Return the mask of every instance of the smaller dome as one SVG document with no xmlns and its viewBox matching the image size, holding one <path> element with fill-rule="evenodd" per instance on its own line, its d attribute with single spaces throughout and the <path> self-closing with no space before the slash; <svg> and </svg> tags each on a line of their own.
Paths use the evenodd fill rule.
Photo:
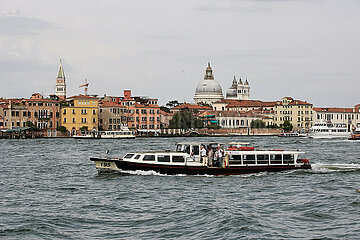
<svg viewBox="0 0 360 240">
<path fill-rule="evenodd" d="M 237 98 L 237 83 L 235 75 L 231 86 L 226 93 L 226 98 Z"/>
</svg>

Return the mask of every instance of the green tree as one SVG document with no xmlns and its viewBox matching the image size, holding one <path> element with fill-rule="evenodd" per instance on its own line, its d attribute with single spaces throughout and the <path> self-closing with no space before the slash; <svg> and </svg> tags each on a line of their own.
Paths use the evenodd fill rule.
<svg viewBox="0 0 360 240">
<path fill-rule="evenodd" d="M 293 127 L 291 123 L 289 122 L 291 121 L 285 120 L 283 124 L 280 125 L 280 126 L 285 132 L 289 132 L 292 131 Z"/>
<path fill-rule="evenodd" d="M 160 109 L 165 112 L 170 113 L 170 109 L 168 107 L 162 106 L 161 105 Z"/>
<path fill-rule="evenodd" d="M 184 110 L 180 110 L 177 114 L 176 112 L 173 117 L 170 121 L 169 124 L 169 128 L 182 129 L 189 130 L 187 129 L 194 128 L 203 128 L 204 124 L 203 121 L 202 121 L 198 119 L 194 116 L 192 111 L 187 109 L 182 109 Z"/>
<path fill-rule="evenodd" d="M 166 106 L 170 108 L 175 107 L 182 104 L 183 103 L 178 102 L 178 100 L 174 100 L 172 101 L 168 101 L 170 102 L 166 103 Z"/>
<path fill-rule="evenodd" d="M 253 120 L 251 123 L 251 128 L 265 128 L 265 124 L 266 126 L 265 122 L 264 122 L 261 120 Z"/>
<path fill-rule="evenodd" d="M 280 127 L 276 124 L 274 124 L 266 126 L 266 128 L 278 128 Z"/>
<path fill-rule="evenodd" d="M 60 126 L 56 128 L 56 130 L 64 133 L 65 132 L 67 132 L 67 128 L 64 126 Z"/>
<path fill-rule="evenodd" d="M 88 126 L 83 126 L 79 129 L 82 131 L 88 131 Z"/>
</svg>

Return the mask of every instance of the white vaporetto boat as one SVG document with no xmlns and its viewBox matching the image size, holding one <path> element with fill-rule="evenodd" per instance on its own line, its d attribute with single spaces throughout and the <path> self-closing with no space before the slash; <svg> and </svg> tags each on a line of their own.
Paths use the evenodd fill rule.
<svg viewBox="0 0 360 240">
<path fill-rule="evenodd" d="M 175 174 L 198 175 L 234 175 L 265 172 L 276 172 L 288 170 L 312 169 L 308 159 L 301 159 L 297 156 L 304 152 L 294 151 L 288 151 L 280 149 L 274 149 L 264 150 L 246 146 L 244 143 L 232 143 L 226 146 L 225 144 L 213 142 L 211 143 L 177 143 L 175 151 L 143 151 L 137 152 L 135 151 L 127 153 L 123 158 L 116 157 L 90 158 L 95 164 L 99 172 L 110 172 L 135 171 L 139 170 L 146 171 L 153 171 L 158 173 L 171 175 Z M 201 145 L 215 153 L 209 162 L 208 157 L 201 157 Z M 218 159 L 216 152 L 222 151 L 223 157 Z M 208 151 L 206 156 L 211 156 Z"/>
<path fill-rule="evenodd" d="M 322 122 L 316 122 L 309 130 L 309 134 L 308 132 L 309 137 L 314 138 L 345 138 L 349 136 L 349 131 L 348 133 L 347 127 L 345 123 L 336 123 L 326 122 L 320 121 Z"/>
<path fill-rule="evenodd" d="M 90 139 L 131 139 L 135 138 L 135 135 L 127 128 L 129 127 L 122 127 L 121 130 L 113 131 L 90 131 L 84 132 L 74 135 L 73 134 L 73 138 Z"/>
</svg>

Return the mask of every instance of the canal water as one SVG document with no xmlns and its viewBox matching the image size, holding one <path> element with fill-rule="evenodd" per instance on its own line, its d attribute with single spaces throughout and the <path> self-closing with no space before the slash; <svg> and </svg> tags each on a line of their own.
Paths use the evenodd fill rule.
<svg viewBox="0 0 360 240">
<path fill-rule="evenodd" d="M 360 194 L 355 190 L 360 189 L 360 142 L 336 139 L 319 140 L 311 139 L 267 137 L 229 137 L 225 138 L 139 138 L 131 140 L 30 139 L 26 140 L 0 140 L 0 239 L 215 239 L 360 239 Z M 107 148 L 112 156 L 120 156 L 131 150 L 159 150 L 174 149 L 174 143 L 182 141 L 245 141 L 264 148 L 280 148 L 305 151 L 302 157 L 309 158 L 313 166 L 312 170 L 289 171 L 280 173 L 266 173 L 237 176 L 173 176 L 159 175 L 152 172 L 133 172 L 129 174 L 98 174 L 93 163 L 88 159 L 92 156 L 104 156 Z"/>
</svg>

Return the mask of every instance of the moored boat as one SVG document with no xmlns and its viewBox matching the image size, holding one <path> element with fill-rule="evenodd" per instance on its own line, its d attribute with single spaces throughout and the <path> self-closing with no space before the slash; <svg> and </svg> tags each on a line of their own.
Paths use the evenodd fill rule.
<svg viewBox="0 0 360 240">
<path fill-rule="evenodd" d="M 308 132 L 309 137 L 314 138 L 345 138 L 349 136 L 349 132 L 348 132 L 346 124 L 342 123 L 335 123 L 320 121 L 322 122 L 316 122 L 309 130 L 309 134 Z"/>
<path fill-rule="evenodd" d="M 307 135 L 305 134 L 300 133 L 296 132 L 282 132 L 277 136 L 282 137 L 307 137 Z"/>
<path fill-rule="evenodd" d="M 94 139 L 131 139 L 135 138 L 135 136 L 127 127 L 123 127 L 119 130 L 107 131 L 88 131 L 82 132 L 72 136 L 74 138 Z"/>
<path fill-rule="evenodd" d="M 307 169 L 312 169 L 308 159 L 301 159 L 297 156 L 304 152 L 294 151 L 289 151 L 278 149 L 263 150 L 250 147 L 243 143 L 233 143 L 228 145 L 220 143 L 212 143 L 177 143 L 175 151 L 154 151 L 132 152 L 127 153 L 123 158 L 90 158 L 95 164 L 99 172 L 126 171 L 134 171 L 138 170 L 147 171 L 154 171 L 158 173 L 172 175 L 176 174 L 197 175 L 234 175 L 265 172 L 276 172 L 288 170 Z M 213 152 L 223 152 L 223 158 L 219 157 L 215 153 L 213 161 L 207 157 L 201 157 L 201 147 L 204 146 Z"/>
</svg>

